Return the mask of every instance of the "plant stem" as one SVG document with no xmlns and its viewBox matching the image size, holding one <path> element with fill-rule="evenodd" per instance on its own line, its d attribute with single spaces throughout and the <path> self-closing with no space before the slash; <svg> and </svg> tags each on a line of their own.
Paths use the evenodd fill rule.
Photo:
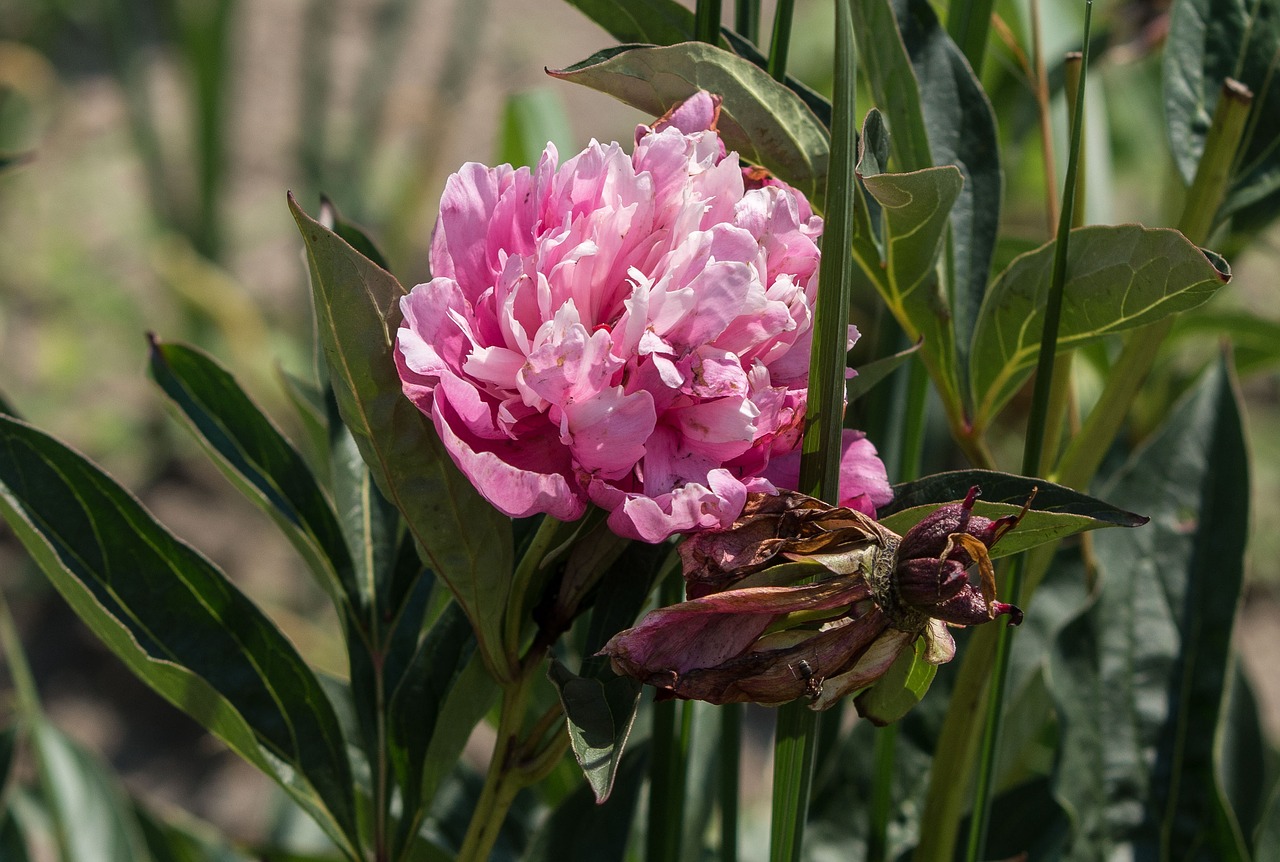
<svg viewBox="0 0 1280 862">
<path fill-rule="evenodd" d="M 695 40 L 711 44 L 717 44 L 719 40 L 722 9 L 721 0 L 697 0 L 695 16 Z"/>
<path fill-rule="evenodd" d="M 647 862 L 663 862 L 679 859 L 683 832 L 683 802 L 686 775 L 682 744 L 676 733 L 677 701 L 669 700 L 654 703 L 652 717 L 652 757 L 651 761 L 646 851 Z M 683 597 L 680 578 L 669 574 L 660 584 L 658 605 L 665 607 L 678 603 Z"/>
<path fill-rule="evenodd" d="M 1040 10 L 1040 0 L 1030 0 L 1033 75 L 1043 158 L 1044 162 L 1046 217 L 1048 233 L 1052 235 L 1058 222 L 1058 211 L 1057 188 L 1050 108 L 1049 86 L 1046 65 L 1043 53 Z"/>
<path fill-rule="evenodd" d="M 760 0 L 736 0 L 735 7 L 734 29 L 741 35 L 757 46 L 759 45 L 761 13 Z"/>
<path fill-rule="evenodd" d="M 1096 471 L 1127 417 L 1129 407 L 1153 365 L 1159 349 L 1172 327 L 1174 318 L 1167 317 L 1132 332 L 1114 366 L 1097 402 L 1065 453 L 1055 473 L 1055 480 L 1073 487 L 1085 487 Z M 1220 207 L 1230 184 L 1231 170 L 1250 111 L 1252 93 L 1237 82 L 1228 79 L 1219 98 L 1202 157 L 1179 219 L 1178 229 L 1197 246 L 1208 242 Z"/>
<path fill-rule="evenodd" d="M 897 722 L 877 729 L 875 733 L 874 756 L 875 781 L 870 810 L 870 827 L 867 856 L 868 862 L 886 862 L 888 857 L 887 832 L 892 806 L 892 783 L 898 727 Z"/>
<path fill-rule="evenodd" d="M 519 657 L 523 625 L 527 618 L 524 612 L 529 590 L 547 553 L 555 546 L 555 541 L 564 522 L 545 515 L 513 574 L 504 621 L 503 640 L 510 678 L 514 678 L 519 672 L 520 662 Z"/>
<path fill-rule="evenodd" d="M 719 773 L 720 843 L 719 862 L 738 862 L 737 848 L 740 763 L 743 707 L 739 704 L 727 704 L 720 707 L 720 750 Z"/>
<path fill-rule="evenodd" d="M 516 795 L 525 783 L 516 769 L 519 749 L 520 732 L 527 706 L 529 693 L 535 674 L 527 673 L 515 681 L 505 686 L 499 716 L 499 724 L 485 783 L 457 858 L 457 862 L 485 862 L 488 858 L 510 807 Z"/>
<path fill-rule="evenodd" d="M 776 80 L 781 81 L 785 79 L 794 8 L 794 0 L 778 0 L 774 20 L 767 65 L 767 73 Z"/>
</svg>

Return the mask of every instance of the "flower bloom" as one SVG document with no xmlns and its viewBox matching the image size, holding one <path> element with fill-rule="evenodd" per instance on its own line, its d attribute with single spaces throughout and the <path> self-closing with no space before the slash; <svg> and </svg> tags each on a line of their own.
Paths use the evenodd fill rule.
<svg viewBox="0 0 1280 862">
<path fill-rule="evenodd" d="M 491 503 L 513 518 L 545 512 L 564 521 L 579 518 L 590 502 L 610 511 L 609 526 L 620 535 L 656 543 L 676 532 L 728 527 L 741 512 L 748 494 L 796 484 L 797 450 L 806 404 L 811 328 L 822 224 L 800 192 L 741 166 L 714 129 L 720 101 L 700 92 L 651 126 L 638 127 L 634 152 L 595 142 L 562 164 L 550 144 L 535 169 L 467 164 L 447 181 L 429 254 L 434 278 L 404 297 L 396 358 L 405 393 L 432 421 L 452 459 Z M 845 501 L 868 514 L 890 497 L 883 467 L 869 441 L 850 431 L 845 444 Z"/>
<path fill-rule="evenodd" d="M 997 600 L 988 549 L 1019 522 L 1025 513 L 993 520 L 972 513 L 977 487 L 961 502 L 942 506 L 901 537 L 861 513 L 794 493 L 752 497 L 730 531 L 697 534 L 680 546 L 690 600 L 651 612 L 635 627 L 613 637 L 603 650 L 617 671 L 659 688 L 667 696 L 721 703 L 744 702 L 779 704 L 805 695 L 818 711 L 876 682 L 919 637 L 925 638 L 924 659 L 938 665 L 953 658 L 956 646 L 947 627 L 980 624 L 1007 613 L 1015 625 L 1023 619 L 1020 609 Z M 967 570 L 976 563 L 981 577 L 976 586 L 970 582 Z M 796 583 L 817 573 L 819 581 Z"/>
</svg>

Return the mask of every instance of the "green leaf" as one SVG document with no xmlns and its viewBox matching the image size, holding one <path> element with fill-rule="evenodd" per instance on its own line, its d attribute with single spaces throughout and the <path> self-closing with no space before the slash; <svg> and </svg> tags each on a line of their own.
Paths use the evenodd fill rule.
<svg viewBox="0 0 1280 862">
<path fill-rule="evenodd" d="M 927 132 L 930 157 L 934 165 L 956 165 L 963 177 L 963 184 L 948 217 L 951 229 L 948 256 L 951 313 L 956 340 L 958 368 L 962 376 L 967 369 L 969 344 L 986 290 L 999 227 L 1003 188 L 997 127 L 993 107 L 964 55 L 941 26 L 928 0 L 894 0 L 894 11 L 919 89 L 920 107 Z"/>
<path fill-rule="evenodd" d="M 631 678 L 618 676 L 606 681 L 575 675 L 557 660 L 552 659 L 547 675 L 557 690 L 565 713 L 572 750 L 598 803 L 609 798 L 638 707 L 641 686 Z"/>
<path fill-rule="evenodd" d="M 79 862 L 150 862 L 150 856 L 139 825 L 126 796 L 106 767 L 44 720 L 36 720 L 31 727 L 31 741 L 38 764 L 40 783 L 64 859 Z"/>
<path fill-rule="evenodd" d="M 386 259 L 363 227 L 343 217 L 334 203 L 322 194 L 319 222 L 334 233 L 372 263 L 385 271 L 390 272 Z"/>
<path fill-rule="evenodd" d="M 1083 531 L 1114 526 L 1135 527 L 1146 523 L 1147 519 L 1066 487 L 1040 479 L 982 470 L 964 470 L 937 474 L 894 487 L 894 499 L 877 513 L 882 525 L 902 535 L 942 504 L 962 500 L 970 488 L 977 485 L 982 493 L 973 511 L 991 519 L 1017 514 L 1035 491 L 1030 510 L 1016 529 L 1006 534 L 991 550 L 991 557 L 997 558 Z"/>
<path fill-rule="evenodd" d="M 646 743 L 634 747 L 622 758 L 612 796 L 603 806 L 598 806 L 590 787 L 583 785 L 568 796 L 544 821 L 523 857 L 522 862 L 621 862 L 626 858 L 632 824 L 648 767 L 649 748 Z"/>
<path fill-rule="evenodd" d="M 1179 170 L 1189 184 L 1194 176 L 1205 147 L 1205 138 L 1225 79 L 1231 77 L 1249 87 L 1255 95 L 1232 186 L 1222 210 L 1223 216 L 1280 192 L 1280 49 L 1280 3 L 1275 0 L 1181 0 L 1173 6 L 1164 59 L 1164 97 L 1170 144 Z"/>
<path fill-rule="evenodd" d="M 401 841 L 407 840 L 412 819 L 421 815 L 421 808 L 430 804 L 434 786 L 424 788 L 423 781 L 428 749 L 435 740 L 446 706 L 475 654 L 476 640 L 465 615 L 452 601 L 423 639 L 390 699 L 387 749 L 391 765 L 404 795 L 403 807 L 407 815 L 402 820 Z M 464 729 L 468 735 L 474 725 L 473 721 Z"/>
<path fill-rule="evenodd" d="M 577 8 L 607 31 L 617 40 L 624 43 L 649 43 L 657 45 L 671 45 L 692 40 L 694 31 L 694 14 L 675 0 L 646 0 L 642 4 L 631 0 L 567 0 L 571 5 Z"/>
<path fill-rule="evenodd" d="M 916 352 L 921 347 L 918 342 L 909 348 L 862 365 L 858 366 L 856 375 L 849 379 L 846 384 L 846 397 L 850 403 L 861 397 L 890 375 Z"/>
<path fill-rule="evenodd" d="M 226 838 L 219 835 L 210 826 L 195 823 L 184 817 L 180 818 L 162 819 L 140 805 L 134 804 L 133 812 L 140 826 L 153 862 L 250 862 L 251 857 L 234 849 Z"/>
<path fill-rule="evenodd" d="M 299 422 L 305 433 L 305 447 L 303 453 L 317 476 L 328 476 L 331 470 L 329 452 L 329 426 L 324 392 L 317 386 L 282 369 L 278 369 L 278 378 L 285 393 L 295 410 Z"/>
<path fill-rule="evenodd" d="M 30 858 L 27 847 L 25 828 L 10 806 L 0 812 L 0 858 L 8 862 L 27 862 Z"/>
<path fill-rule="evenodd" d="M 858 714 L 880 727 L 899 720 L 918 704 L 928 691 L 937 672 L 937 666 L 924 660 L 925 643 L 921 637 L 915 641 L 913 650 L 902 652 L 888 670 L 874 685 L 857 695 L 855 699 Z"/>
<path fill-rule="evenodd" d="M 505 104 L 500 132 L 497 162 L 518 166 L 536 166 L 548 143 L 554 143 L 559 153 L 569 154 L 575 150 L 571 125 L 558 90 L 541 87 L 528 91 L 510 95 Z"/>
<path fill-rule="evenodd" d="M 182 344 L 162 342 L 151 337 L 149 364 L 151 376 L 225 475 L 274 520 L 306 560 L 318 581 L 340 609 L 347 603 L 356 608 L 368 607 L 356 580 L 352 559 L 335 515 L 315 477 L 300 454 L 222 366 L 200 350 Z"/>
<path fill-rule="evenodd" d="M 1225 685 L 1231 666 L 1231 633 L 1242 582 L 1249 480 L 1241 420 L 1225 362 L 1219 362 L 1110 485 L 1106 493 L 1120 504 L 1150 509 L 1154 519 L 1145 529 L 1102 534 L 1093 543 L 1101 590 L 1094 604 L 1060 630 L 1052 655 L 1049 682 L 1060 712 L 1062 735 L 1054 792 L 1072 815 L 1074 858 L 1248 859 L 1242 837 L 1224 798 L 1216 748 Z"/>
<path fill-rule="evenodd" d="M 482 655 L 495 673 L 506 673 L 501 634 L 512 569 L 511 521 L 488 504 L 453 463 L 422 413 L 403 395 L 394 360 L 394 336 L 400 320 L 399 299 L 405 292 L 393 277 L 306 215 L 290 196 L 290 206 L 307 248 L 320 335 L 339 409 L 379 489 L 403 515 L 430 569 L 446 583 L 476 629 Z"/>
<path fill-rule="evenodd" d="M 1243 377 L 1251 374 L 1268 372 L 1280 366 L 1280 322 L 1247 311 L 1208 308 L 1199 310 L 1193 315 L 1181 315 L 1175 323 L 1170 336 L 1176 340 L 1197 338 L 1214 347 L 1223 340 L 1230 340 L 1237 372 Z"/>
<path fill-rule="evenodd" d="M 4 799 L 13 765 L 16 748 L 17 734 L 16 727 L 7 727 L 0 731 L 0 800 Z"/>
<path fill-rule="evenodd" d="M 1176 231 L 1131 225 L 1082 227 L 1071 232 L 1058 342 L 1059 352 L 1074 349 L 1106 335 L 1134 328 L 1202 304 L 1231 278 L 1225 261 L 1197 248 Z M 971 350 L 971 378 L 975 404 L 975 425 L 985 427 L 1030 375 L 1036 362 L 1043 325 L 1043 311 L 1050 284 L 1055 242 L 1050 242 L 1031 253 L 1020 256 L 996 279 L 983 304 Z"/>
<path fill-rule="evenodd" d="M 1260 861 L 1264 860 L 1280 858 L 1280 783 L 1276 783 L 1273 789 L 1254 837 L 1254 858 Z"/>
<path fill-rule="evenodd" d="M 718 129 L 727 147 L 738 152 L 747 161 L 761 165 L 805 194 L 819 210 L 825 189 L 829 152 L 828 131 L 796 94 L 747 60 L 705 43 L 691 42 L 664 47 L 624 45 L 604 50 L 566 69 L 549 72 L 554 76 L 604 92 L 656 118 L 700 89 L 723 96 Z"/>
<path fill-rule="evenodd" d="M 885 115 L 891 135 L 891 151 L 899 172 L 910 172 L 934 166 L 921 104 L 920 88 L 899 30 L 893 3 L 889 0 L 855 0 L 850 5 L 853 12 L 859 62 L 872 93 L 874 105 Z"/>
<path fill-rule="evenodd" d="M 83 458 L 25 423 L 0 416 L 0 510 L 16 534 L 75 612 L 138 676 L 278 782 L 314 816 L 341 847 L 356 835 L 351 776 L 337 720 L 315 677 L 279 629 L 213 565 L 154 521 L 136 500 Z"/>
<path fill-rule="evenodd" d="M 959 385 L 955 363 L 955 339 L 951 315 L 938 278 L 938 260 L 948 228 L 949 213 L 960 192 L 963 181 L 960 171 L 951 165 L 906 173 L 863 175 L 862 184 L 882 210 L 883 259 L 867 260 L 860 252 L 862 247 L 855 243 L 854 249 L 859 265 L 876 286 L 887 305 L 911 340 L 923 339 L 921 356 L 944 392 L 954 402 L 958 400 Z"/>
</svg>

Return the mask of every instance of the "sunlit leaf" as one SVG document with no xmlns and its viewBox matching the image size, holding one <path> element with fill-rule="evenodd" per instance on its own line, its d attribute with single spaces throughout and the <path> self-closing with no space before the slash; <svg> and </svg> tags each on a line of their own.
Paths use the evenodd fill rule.
<svg viewBox="0 0 1280 862">
<path fill-rule="evenodd" d="M 321 340 L 341 415 L 383 495 L 402 513 L 430 569 L 448 585 L 480 637 L 481 652 L 496 673 L 505 667 L 501 635 L 512 570 L 511 521 L 488 504 L 454 465 L 425 417 L 403 394 L 394 362 L 393 341 L 400 319 L 399 300 L 405 291 L 394 278 L 305 214 L 291 197 L 290 206 L 307 247 Z"/>
<path fill-rule="evenodd" d="M 44 434 L 16 420 L 0 417 L 0 510 L 26 548 L 81 619 L 142 679 L 278 782 L 312 814 L 340 846 L 356 834 L 351 775 L 338 722 L 314 675 L 280 631 L 208 561 L 155 522 L 136 500 L 90 463 Z"/>
<path fill-rule="evenodd" d="M 272 517 L 308 563 L 319 582 L 340 609 L 346 602 L 357 609 L 368 604 L 361 594 L 350 555 L 331 505 L 302 456 L 241 388 L 229 372 L 197 348 L 152 338 L 149 363 L 151 376 L 168 397 L 177 412 L 223 472 L 251 499 Z"/>
<path fill-rule="evenodd" d="M 724 97 L 718 129 L 727 147 L 740 153 L 745 160 L 761 165 L 800 190 L 820 209 L 825 186 L 829 153 L 828 132 L 807 106 L 794 93 L 751 62 L 703 42 L 690 42 L 664 47 L 624 45 L 602 51 L 581 62 L 550 74 L 606 93 L 656 118 L 701 89 Z"/>
<path fill-rule="evenodd" d="M 1230 279 L 1230 271 L 1222 259 L 1200 250 L 1176 231 L 1131 225 L 1082 227 L 1071 232 L 1058 342 L 1059 352 L 1073 349 L 1109 334 L 1124 331 L 1202 304 Z M 971 378 L 975 404 L 975 423 L 983 428 L 1031 374 L 1037 359 L 1043 327 L 1043 311 L 1050 284 L 1055 242 L 1017 258 L 994 282 L 983 304 L 971 351 Z"/>
</svg>

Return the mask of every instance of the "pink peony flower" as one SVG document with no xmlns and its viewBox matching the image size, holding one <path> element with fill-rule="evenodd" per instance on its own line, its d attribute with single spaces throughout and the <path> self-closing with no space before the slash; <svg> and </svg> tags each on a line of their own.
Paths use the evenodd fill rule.
<svg viewBox="0 0 1280 862">
<path fill-rule="evenodd" d="M 434 278 L 404 297 L 396 358 L 406 394 L 432 421 L 453 460 L 492 504 L 514 518 L 543 512 L 564 520 L 579 518 L 590 501 L 610 512 L 609 526 L 621 535 L 656 543 L 677 532 L 728 527 L 740 513 L 748 492 L 771 492 L 797 468 L 784 457 L 798 446 L 806 402 L 812 316 L 822 224 L 799 191 L 745 171 L 714 130 L 719 98 L 699 92 L 652 126 L 639 126 L 634 153 L 595 142 L 562 164 L 549 144 L 535 170 L 467 164 L 447 182 L 430 253 Z M 843 489 L 863 512 L 890 499 L 884 472 L 869 443 L 851 431 L 845 453 L 857 486 Z"/>
</svg>

